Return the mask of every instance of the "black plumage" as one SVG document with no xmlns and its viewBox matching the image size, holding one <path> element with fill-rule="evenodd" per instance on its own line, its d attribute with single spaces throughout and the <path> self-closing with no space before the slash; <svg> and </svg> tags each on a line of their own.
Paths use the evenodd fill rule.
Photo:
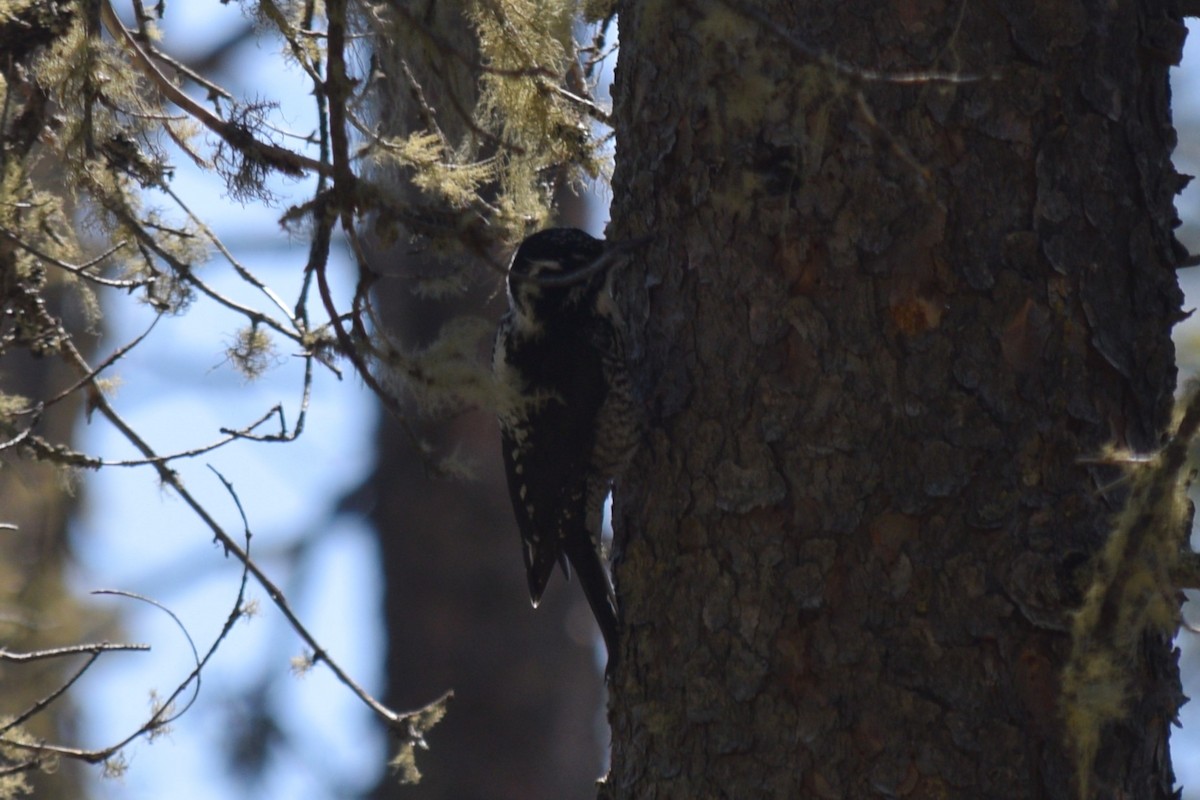
<svg viewBox="0 0 1200 800">
<path fill-rule="evenodd" d="M 607 644 L 611 665 L 616 651 L 618 618 L 614 592 L 599 546 L 604 501 L 611 485 L 630 462 L 640 439 L 640 417 L 628 376 L 623 327 L 610 292 L 611 268 L 622 260 L 625 249 L 606 247 L 606 243 L 576 229 L 550 229 L 528 237 L 514 254 L 508 273 L 509 309 L 500 323 L 493 358 L 494 375 L 521 399 L 500 414 L 503 461 L 522 543 L 531 600 L 536 608 L 556 564 L 561 565 L 567 577 L 574 570 Z"/>
</svg>

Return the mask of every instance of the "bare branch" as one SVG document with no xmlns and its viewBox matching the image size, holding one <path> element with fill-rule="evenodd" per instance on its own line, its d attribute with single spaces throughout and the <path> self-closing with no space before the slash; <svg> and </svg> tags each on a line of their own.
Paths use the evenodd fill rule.
<svg viewBox="0 0 1200 800">
<path fill-rule="evenodd" d="M 81 265 L 72 265 L 43 252 L 22 239 L 14 232 L 0 225 L 0 235 L 38 259 L 93 283 L 114 288 L 135 289 L 152 284 L 155 279 L 151 278 L 135 280 L 115 280 L 102 277 L 87 271 L 95 266 L 128 245 L 124 240 L 116 243 L 104 252 Z"/>
<path fill-rule="evenodd" d="M 149 651 L 151 646 L 144 644 L 111 643 L 106 641 L 97 643 L 86 643 L 26 652 L 16 652 L 0 646 L 0 661 L 6 661 L 16 663 L 24 663 L 87 653 L 92 654 L 99 654 L 104 652 Z"/>
<path fill-rule="evenodd" d="M 580 107 L 589 116 L 607 126 L 612 127 L 612 120 L 610 115 L 589 98 L 578 95 L 556 84 L 547 81 L 538 83 L 539 88 L 557 95 Z"/>
<path fill-rule="evenodd" d="M 80 378 L 57 395 L 39 404 L 33 409 L 28 409 L 25 413 L 40 413 L 42 409 L 50 407 L 72 395 L 79 389 L 89 385 L 94 386 L 94 381 L 101 373 L 114 364 L 136 347 L 149 335 L 162 317 L 162 313 L 158 313 L 146 329 L 134 339 L 112 352 L 108 357 L 98 364 L 93 372 Z"/>
<path fill-rule="evenodd" d="M 204 659 L 200 658 L 194 639 L 178 616 L 165 605 L 154 599 L 131 591 L 111 589 L 93 590 L 92 595 L 107 595 L 127 598 L 148 604 L 167 614 L 184 636 L 191 650 L 195 665 L 192 673 L 160 707 L 165 711 L 189 683 L 195 683 L 192 696 L 181 710 L 165 719 L 153 719 L 156 728 L 178 718 L 190 708 L 198 696 L 200 687 L 200 669 L 215 650 L 224 636 L 224 631 L 217 638 Z M 234 605 L 235 611 L 240 610 L 240 602 Z M 243 573 L 242 586 L 244 591 L 245 577 Z M 160 717 L 157 711 L 153 717 Z"/>
<path fill-rule="evenodd" d="M 243 265 L 237 259 L 208 225 L 196 214 L 192 210 L 175 191 L 167 186 L 163 186 L 163 191 L 171 197 L 213 244 L 226 259 L 241 278 L 264 294 L 282 312 L 284 316 L 300 334 L 304 332 L 293 315 L 292 311 L 272 289 L 261 281 Z"/>
<path fill-rule="evenodd" d="M 27 709 L 6 722 L 0 729 L 1 735 L 15 728 L 42 711 L 64 693 L 97 661 L 102 653 L 116 651 L 148 651 L 150 646 L 139 644 L 115 644 L 104 642 L 103 643 L 81 644 L 26 653 L 14 653 L 0 647 L 0 661 L 10 661 L 18 663 L 25 663 L 86 653 L 90 656 L 76 672 L 47 695 L 34 703 Z"/>
<path fill-rule="evenodd" d="M 304 333 L 285 325 L 266 313 L 239 303 L 218 292 L 197 276 L 191 265 L 182 261 L 162 246 L 153 235 L 146 231 L 141 222 L 132 216 L 124 209 L 110 206 L 109 211 L 121 219 L 135 235 L 141 245 L 168 264 L 178 276 L 210 298 L 227 308 L 245 317 L 252 323 L 263 324 L 304 347 Z M 294 319 L 289 312 L 286 317 L 294 324 Z"/>
<path fill-rule="evenodd" d="M 298 176 L 307 171 L 320 173 L 327 165 L 296 152 L 256 139 L 247 127 L 220 118 L 192 99 L 164 76 L 140 44 L 118 19 L 109 0 L 102 0 L 101 9 L 104 26 L 114 38 L 121 42 L 131 54 L 136 65 L 157 87 L 168 100 L 186 112 L 245 156 L 289 175 Z"/>
<path fill-rule="evenodd" d="M 346 686 L 399 736 L 408 738 L 416 728 L 412 727 L 423 709 L 398 712 L 387 707 L 368 692 L 331 657 L 295 613 L 283 592 L 250 557 L 247 550 L 238 544 L 184 485 L 177 475 L 142 437 L 115 410 L 102 393 L 96 392 L 96 409 L 144 456 L 146 463 L 154 467 L 162 483 L 173 491 L 201 520 L 228 554 L 233 556 L 265 591 L 296 633 L 312 651 L 314 660 L 324 661 L 338 680 Z M 42 746 L 49 751 L 95 763 L 106 758 L 119 747 L 102 756 L 100 751 L 87 751 L 60 747 Z M 64 353 L 69 363 L 83 376 L 93 371 L 71 340 L 67 339 L 63 344 Z M 3 738 L 5 744 L 23 746 Z"/>
</svg>

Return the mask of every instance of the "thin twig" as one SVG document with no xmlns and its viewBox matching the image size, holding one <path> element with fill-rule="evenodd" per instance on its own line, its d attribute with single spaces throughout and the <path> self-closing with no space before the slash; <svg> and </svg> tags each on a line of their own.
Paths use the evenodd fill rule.
<svg viewBox="0 0 1200 800">
<path fill-rule="evenodd" d="M 95 379 L 104 371 L 118 361 L 142 342 L 151 332 L 164 315 L 160 311 L 154 318 L 143 332 L 121 347 L 116 349 L 105 359 L 96 366 L 94 372 L 81 377 L 76 381 L 57 395 L 26 410 L 22 413 L 40 413 L 42 409 L 50 407 L 72 395 L 79 389 L 88 384 L 94 384 Z"/>
<path fill-rule="evenodd" d="M 74 265 L 51 256 L 20 238 L 16 233 L 0 225 L 0 235 L 7 239 L 36 258 L 93 283 L 114 288 L 134 289 L 154 283 L 154 278 L 131 280 L 120 280 L 104 278 L 86 271 L 126 246 L 128 242 L 123 240 L 115 244 L 107 250 L 84 264 Z"/>
<path fill-rule="evenodd" d="M 186 112 L 242 154 L 287 174 L 297 176 L 307 171 L 319 172 L 327 166 L 307 156 L 257 139 L 245 126 L 230 122 L 217 116 L 185 94 L 161 72 L 133 35 L 125 28 L 112 9 L 110 0 L 101 0 L 101 12 L 104 26 L 114 38 L 119 40 L 131 54 L 136 65 L 157 87 L 168 100 Z"/>
<path fill-rule="evenodd" d="M 138 28 L 137 42 L 156 60 L 162 61 L 178 73 L 206 89 L 210 97 L 217 96 L 227 100 L 233 100 L 233 95 L 222 87 L 196 72 L 186 65 L 157 49 L 153 44 L 153 39 L 148 29 L 149 17 L 144 14 L 140 0 L 135 0 L 134 4 Z"/>
<path fill-rule="evenodd" d="M 13 764 L 0 767 L 0 777 L 14 775 L 23 772 L 27 772 L 43 767 L 42 759 L 34 758 L 25 761 L 17 762 Z"/>
<path fill-rule="evenodd" d="M 151 646 L 143 644 L 115 643 L 107 642 L 85 643 L 25 652 L 16 652 L 0 646 L 0 661 L 4 661 L 16 663 L 25 663 L 87 653 L 92 654 L 99 654 L 105 652 L 149 651 Z"/>
<path fill-rule="evenodd" d="M 43 409 L 41 404 L 35 404 L 31 410 L 33 416 L 28 425 L 18 433 L 6 441 L 0 443 L 0 452 L 10 449 L 19 445 L 33 436 L 32 432 L 40 418 Z"/>
<path fill-rule="evenodd" d="M 581 108 L 589 116 L 607 126 L 612 127 L 613 123 L 611 115 L 589 98 L 581 96 L 549 81 L 542 81 L 537 84 L 540 89 L 556 94 Z"/>
<path fill-rule="evenodd" d="M 148 604 L 167 614 L 184 636 L 192 653 L 194 664 L 193 671 L 160 706 L 160 710 L 152 718 L 156 728 L 177 719 L 193 705 L 199 694 L 200 686 L 200 670 L 207 658 L 201 659 L 193 638 L 182 621 L 170 608 L 150 597 L 126 590 L 103 589 L 90 592 L 94 595 L 107 595 L 127 598 Z M 164 719 L 158 717 L 172 705 L 174 700 L 193 679 L 195 684 L 192 696 L 181 710 Z M 216 647 L 224 636 L 223 632 L 210 648 L 209 655 L 215 652 Z M 240 602 L 233 607 L 240 610 Z M 243 588 L 246 581 L 243 575 Z"/>
<path fill-rule="evenodd" d="M 310 267 L 316 274 L 319 294 L 342 352 L 353 364 L 358 375 L 390 412 L 403 432 L 430 467 L 429 448 L 416 433 L 396 398 L 380 384 L 364 359 L 355 339 L 345 330 L 333 299 L 326 275 L 329 247 L 333 226 L 338 220 L 349 241 L 360 272 L 360 280 L 356 289 L 356 301 L 361 295 L 363 276 L 369 273 L 350 211 L 350 188 L 353 184 L 353 176 L 350 171 L 344 100 L 348 94 L 345 60 L 345 0 L 327 0 L 328 30 L 328 77 L 326 93 L 330 117 L 330 146 L 333 163 L 334 185 L 329 195 L 317 205 L 314 213 L 317 229 L 314 233 Z M 367 342 L 360 317 L 352 313 L 351 323 L 359 334 L 358 341 Z"/>
<path fill-rule="evenodd" d="M 277 294 L 244 266 L 237 259 L 216 234 L 183 200 L 170 186 L 165 186 L 161 189 L 176 202 L 176 203 L 226 259 L 241 278 L 264 294 L 276 307 L 282 311 L 286 319 L 296 328 L 298 333 L 302 335 L 305 331 L 299 327 L 290 309 Z"/>
<path fill-rule="evenodd" d="M 366 705 L 400 735 L 406 736 L 410 719 L 418 715 L 421 709 L 405 712 L 397 712 L 387 707 L 368 692 L 356 681 L 330 656 L 296 614 L 283 592 L 249 556 L 247 551 L 237 543 L 184 485 L 175 471 L 169 468 L 154 450 L 113 407 L 102 393 L 97 392 L 96 410 L 112 424 L 130 444 L 144 456 L 147 463 L 154 467 L 162 483 L 173 491 L 200 519 L 227 553 L 237 559 L 264 590 L 301 639 L 312 651 L 316 660 L 323 660 L 338 680 L 346 686 Z M 63 351 L 69 362 L 83 375 L 91 372 L 89 364 L 68 337 L 63 343 Z M 68 748 L 52 750 L 67 755 L 75 753 Z M 54 324 L 53 319 L 45 319 L 49 323 Z"/>
<path fill-rule="evenodd" d="M 73 675 L 59 685 L 45 697 L 39 699 L 24 711 L 8 720 L 0 728 L 0 734 L 6 733 L 42 711 L 70 688 L 98 659 L 104 652 L 125 651 L 150 651 L 149 645 L 139 644 L 118 644 L 104 642 L 98 643 L 80 644 L 25 653 L 15 653 L 0 647 L 0 661 L 8 661 L 18 663 L 25 663 L 85 653 L 91 655 L 76 671 Z"/>
<path fill-rule="evenodd" d="M 164 465 L 173 461 L 195 457 L 212 452 L 240 439 L 250 439 L 266 442 L 292 441 L 295 437 L 284 429 L 278 434 L 262 436 L 253 434 L 254 430 L 272 417 L 278 416 L 282 423 L 282 408 L 277 404 L 255 421 L 239 430 L 224 428 L 218 429 L 224 434 L 223 438 L 204 445 L 172 453 L 143 458 L 99 460 L 95 467 L 137 467 L 153 465 Z"/>
<path fill-rule="evenodd" d="M 156 238 L 144 229 L 141 221 L 131 216 L 126 208 L 106 204 L 107 209 L 121 220 L 134 234 L 141 245 L 168 264 L 179 277 L 221 305 L 247 318 L 250 322 L 263 324 L 302 346 L 304 345 L 304 334 L 290 328 L 266 313 L 239 303 L 219 293 L 196 275 L 191 265 L 183 262 L 159 243 Z M 288 321 L 294 321 L 289 312 Z"/>
</svg>

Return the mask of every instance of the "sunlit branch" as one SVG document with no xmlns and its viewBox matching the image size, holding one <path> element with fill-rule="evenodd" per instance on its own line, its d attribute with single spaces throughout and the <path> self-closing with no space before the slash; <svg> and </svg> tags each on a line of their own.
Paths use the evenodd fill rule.
<svg viewBox="0 0 1200 800">
<path fill-rule="evenodd" d="M 538 83 L 539 88 L 557 95 L 580 107 L 588 116 L 612 128 L 613 123 L 610 115 L 589 98 L 584 97 L 571 92 L 566 89 L 551 82 L 546 81 Z"/>
<path fill-rule="evenodd" d="M 0 442 L 0 452 L 16 447 L 33 438 L 32 432 L 37 423 L 40 418 L 41 409 L 36 403 L 32 411 L 33 417 L 27 427 L 6 441 Z"/>
<path fill-rule="evenodd" d="M 39 768 L 43 765 L 40 759 L 35 758 L 15 763 L 4 767 L 0 767 L 0 777 L 15 775 L 24 772 L 28 772 Z"/>
<path fill-rule="evenodd" d="M 16 652 L 0 646 L 0 661 L 4 661 L 16 663 L 25 663 L 87 653 L 97 655 L 104 652 L 150 651 L 150 646 L 145 644 L 136 644 L 100 642 L 78 644 L 26 652 Z"/>
</svg>

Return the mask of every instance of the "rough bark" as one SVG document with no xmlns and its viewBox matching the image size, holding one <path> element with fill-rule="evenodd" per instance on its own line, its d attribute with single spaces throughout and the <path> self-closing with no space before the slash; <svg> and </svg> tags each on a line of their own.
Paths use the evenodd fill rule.
<svg viewBox="0 0 1200 800">
<path fill-rule="evenodd" d="M 834 1 L 799 3 L 625 3 L 621 9 L 621 58 L 615 90 L 618 139 L 612 234 L 658 234 L 627 288 L 643 348 L 638 370 L 653 417 L 653 436 L 618 495 L 618 589 L 624 612 L 624 658 L 612 692 L 613 764 L 608 791 L 615 797 L 1072 797 L 1076 787 L 1059 708 L 1059 676 L 1069 649 L 1069 620 L 1120 495 L 1099 491 L 1115 474 L 1086 461 L 1106 447 L 1154 449 L 1168 421 L 1175 375 L 1170 328 L 1180 317 L 1173 198 L 1182 182 L 1173 169 L 1167 69 L 1179 59 L 1183 30 L 1172 3 L 1025 2 L 996 4 L 884 4 Z M 1100 797 L 1171 797 L 1168 726 L 1182 700 L 1171 642 L 1150 636 L 1138 654 L 1129 720 L 1106 731 L 1093 785 Z M 981 76 L 980 81 L 895 84 L 813 62 L 800 40 L 851 65 L 892 74 L 924 69 Z"/>
</svg>

